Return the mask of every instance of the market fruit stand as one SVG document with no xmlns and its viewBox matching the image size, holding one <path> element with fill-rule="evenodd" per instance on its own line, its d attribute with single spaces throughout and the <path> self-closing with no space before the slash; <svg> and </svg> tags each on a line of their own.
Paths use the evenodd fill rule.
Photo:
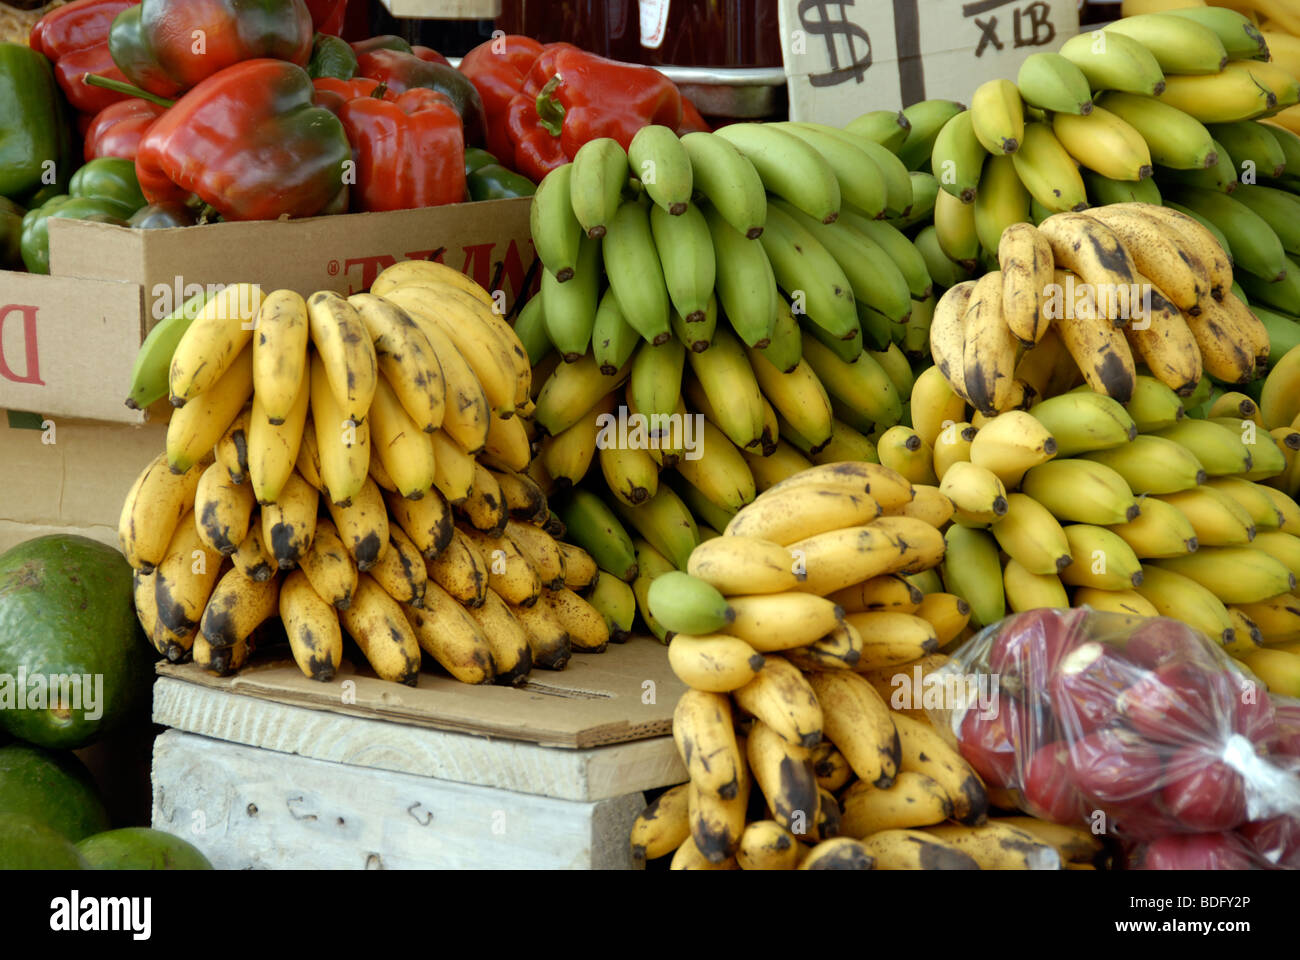
<svg viewBox="0 0 1300 960">
<path fill-rule="evenodd" d="M 278 0 L 255 18 L 219 3 L 190 51 L 193 8 L 176 0 L 81 0 L 50 6 L 25 43 L 0 48 L 26 138 L 0 139 L 15 160 L 0 181 L 0 405 L 7 409 L 0 546 L 15 572 L 0 604 L 38 618 L 53 556 L 98 556 L 114 642 L 153 657 L 152 809 L 108 832 L 94 791 L 74 801 L 98 827 L 41 822 L 39 793 L 0 794 L 0 837 L 13 836 L 13 866 L 50 865 L 258 868 L 1083 869 L 1296 869 L 1300 856 L 1300 232 L 1300 43 L 1273 4 L 1254 12 L 1129 0 L 1119 21 L 1082 35 L 1074 3 L 1045 3 L 1030 42 L 986 47 L 963 12 L 955 42 L 919 11 L 919 77 L 899 54 L 897 95 L 863 94 L 825 29 L 828 53 L 788 48 L 802 4 L 780 3 L 790 114 L 770 94 L 771 61 L 651 70 L 691 27 L 689 4 L 641 5 L 640 48 L 612 13 L 591 44 L 641 63 L 615 61 L 566 42 L 564 17 L 529 36 L 498 31 L 463 5 L 433 21 L 396 21 L 376 5 Z M 43 698 L 1 717 L 0 759 L 89 781 L 68 751 L 125 733 L 66 723 L 71 706 Z M 42 620 L 33 651 L 0 623 L 0 648 L 21 676 L 80 677 L 87 643 Z M 880 35 L 899 13 L 871 7 L 839 32 Z M 130 701 L 124 668 L 108 702 Z"/>
</svg>

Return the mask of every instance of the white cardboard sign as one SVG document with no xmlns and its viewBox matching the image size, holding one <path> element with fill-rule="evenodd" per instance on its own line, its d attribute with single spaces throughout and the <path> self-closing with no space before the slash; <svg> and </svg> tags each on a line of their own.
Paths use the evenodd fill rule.
<svg viewBox="0 0 1300 960">
<path fill-rule="evenodd" d="M 897 109 L 925 99 L 942 98 L 968 103 L 972 92 L 983 81 L 999 77 L 1013 79 L 1021 62 L 1033 52 L 1054 51 L 1078 31 L 1078 13 L 1074 0 L 780 0 L 779 15 L 791 118 L 842 125 L 869 109 Z"/>
</svg>

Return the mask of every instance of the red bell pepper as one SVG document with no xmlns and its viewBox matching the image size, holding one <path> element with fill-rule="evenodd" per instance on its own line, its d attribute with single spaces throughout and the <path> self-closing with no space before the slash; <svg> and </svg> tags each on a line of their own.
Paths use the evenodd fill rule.
<svg viewBox="0 0 1300 960">
<path fill-rule="evenodd" d="M 516 149 L 507 127 L 510 104 L 513 97 L 520 92 L 530 69 L 545 48 L 540 42 L 526 36 L 508 35 L 485 42 L 466 53 L 458 68 L 475 86 L 484 105 L 487 122 L 486 144 L 488 151 L 509 165 L 513 159 Z"/>
<path fill-rule="evenodd" d="M 505 127 L 510 143 L 508 151 L 499 156 L 507 165 L 536 182 L 540 182 L 550 171 L 567 163 L 571 159 L 565 152 L 560 138 L 544 125 L 538 115 L 536 100 L 517 93 L 509 103 Z"/>
<path fill-rule="evenodd" d="M 398 95 L 414 88 L 429 88 L 447 96 L 462 118 L 466 143 L 477 145 L 484 142 L 487 124 L 482 101 L 474 85 L 460 72 L 449 66 L 421 59 L 413 53 L 381 48 L 358 53 L 358 75 L 382 81 Z"/>
<path fill-rule="evenodd" d="M 259 0 L 255 4 L 239 0 L 146 0 L 121 12 L 114 21 L 108 39 L 113 61 L 130 81 L 146 91 L 165 97 L 175 97 L 226 67 L 255 58 L 276 58 L 304 67 L 310 61 L 313 39 L 312 19 L 304 0 Z"/>
<path fill-rule="evenodd" d="M 86 162 L 99 157 L 117 157 L 134 160 L 138 151 L 139 144 L 145 133 L 164 112 L 166 108 L 139 98 L 129 98 L 110 105 L 102 110 L 93 119 L 84 137 L 84 158 Z"/>
<path fill-rule="evenodd" d="M 325 107 L 338 116 L 344 104 L 355 99 L 375 97 L 377 88 L 384 87 L 379 97 L 390 101 L 396 99 L 396 95 L 379 81 L 360 77 L 349 80 L 342 80 L 331 77 L 323 77 L 312 80 L 315 91 L 314 101 L 317 105 Z"/>
<path fill-rule="evenodd" d="M 545 49 L 531 68 L 520 95 L 535 99 L 537 115 L 542 126 L 560 138 L 565 155 L 572 158 L 580 147 L 590 140 L 606 137 L 615 139 L 626 149 L 637 131 L 646 125 L 657 124 L 675 130 L 681 125 L 683 113 L 681 96 L 675 84 L 663 74 L 650 67 L 619 62 L 600 57 L 568 44 L 552 44 Z"/>
<path fill-rule="evenodd" d="M 420 45 L 412 45 L 411 50 L 412 54 L 422 61 L 444 65 L 450 67 L 450 61 L 438 51 L 426 46 Z"/>
<path fill-rule="evenodd" d="M 304 0 L 310 12 L 315 32 L 338 36 L 342 33 L 346 12 L 348 0 Z"/>
<path fill-rule="evenodd" d="M 339 114 L 351 144 L 356 165 L 356 181 L 351 193 L 353 210 L 380 211 L 418 208 L 460 202 L 466 198 L 466 179 L 464 167 L 464 135 L 460 116 L 449 98 L 431 89 L 413 88 L 388 101 L 371 96 L 348 100 Z"/>
<path fill-rule="evenodd" d="M 75 0 L 46 14 L 33 26 L 28 44 L 54 62 L 56 79 L 71 105 L 79 112 L 94 114 L 124 97 L 121 93 L 85 85 L 80 80 L 85 73 L 93 73 L 119 80 L 126 80 L 114 63 L 109 51 L 108 41 L 111 24 L 120 12 L 137 4 L 140 0 Z"/>
<path fill-rule="evenodd" d="M 311 216 L 321 212 L 345 186 L 344 175 L 352 152 L 341 122 L 330 111 L 313 103 L 313 84 L 304 69 L 282 60 L 257 59 L 235 64 L 207 78 L 179 99 L 145 134 L 136 157 L 136 171 L 145 197 L 152 203 L 184 199 L 193 193 L 228 220 L 259 220 Z"/>
</svg>

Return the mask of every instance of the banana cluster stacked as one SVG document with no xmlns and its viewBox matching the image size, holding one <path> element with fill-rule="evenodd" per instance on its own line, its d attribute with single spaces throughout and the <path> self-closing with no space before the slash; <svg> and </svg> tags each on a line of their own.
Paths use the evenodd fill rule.
<svg viewBox="0 0 1300 960">
<path fill-rule="evenodd" d="M 346 629 L 380 678 L 414 685 L 424 651 L 461 682 L 521 684 L 532 666 L 562 669 L 573 651 L 600 652 L 612 636 L 606 616 L 578 594 L 598 588 L 597 566 L 585 552 L 553 538 L 560 529 L 541 490 L 524 473 L 532 458 L 528 429 L 530 366 L 518 340 L 485 291 L 459 273 L 436 263 L 404 262 L 385 270 L 367 294 L 270 292 L 243 283 L 227 287 L 196 311 L 179 313 L 143 352 L 164 374 L 139 363 L 132 395 L 148 403 L 154 380 L 165 383 L 173 405 L 164 452 L 142 472 L 126 498 L 119 527 L 120 548 L 136 570 L 135 600 L 140 621 L 159 653 L 174 661 L 188 658 L 221 675 L 244 665 L 264 627 L 278 616 L 300 669 L 311 679 L 330 681 L 340 662 Z"/>
<path fill-rule="evenodd" d="M 570 538 L 590 552 L 610 578 L 632 583 L 645 622 L 662 639 L 664 630 L 646 608 L 648 586 L 663 570 L 682 570 L 697 543 L 717 535 L 758 492 L 814 464 L 877 459 L 871 435 L 900 422 L 913 380 L 909 355 L 928 363 L 928 328 L 934 300 L 924 257 L 904 232 L 913 200 L 911 178 L 897 155 L 907 136 L 894 114 L 867 114 L 844 130 L 812 124 L 743 124 L 678 138 L 664 128 L 646 127 L 625 151 L 613 140 L 595 140 L 543 181 L 532 205 L 532 233 L 544 267 L 540 293 L 525 306 L 514 326 L 533 363 L 539 454 L 529 473 L 555 501 Z M 603 427 L 643 417 L 650 430 L 613 437 Z"/>
<path fill-rule="evenodd" d="M 1280 177 L 1287 157 L 1300 164 L 1300 139 L 1284 126 L 1279 111 L 1298 109 L 1300 79 L 1270 58 L 1266 39 L 1247 17 L 1235 11 L 1201 6 L 1130 16 L 1068 40 L 1058 53 L 1034 54 L 1023 63 L 1016 81 L 992 80 L 975 90 L 969 111 L 952 102 L 934 101 L 918 118 L 931 133 L 930 169 L 936 178 L 935 239 L 960 280 L 995 258 L 1000 231 L 1014 222 L 1040 222 L 1052 214 L 1123 201 L 1166 202 L 1241 238 L 1243 264 L 1254 273 L 1260 253 L 1274 253 L 1270 230 L 1205 191 L 1217 192 L 1243 178 L 1250 184 Z M 1263 282 L 1273 281 L 1276 271 L 1258 273 Z"/>
<path fill-rule="evenodd" d="M 541 182 L 532 207 L 532 237 L 544 266 L 541 295 L 520 319 L 520 334 L 535 364 L 553 347 L 569 363 L 592 351 L 599 366 L 613 374 L 637 352 L 676 341 L 675 350 L 706 351 L 720 324 L 782 371 L 792 368 L 800 356 L 800 325 L 850 362 L 867 346 L 880 351 L 901 340 L 914 304 L 930 295 L 931 283 L 920 254 L 899 230 L 914 223 L 912 177 L 890 147 L 892 132 L 871 124 L 840 129 L 812 123 L 742 124 L 678 138 L 666 128 L 653 126 L 639 132 L 626 152 L 612 138 L 594 140 Z"/>
<path fill-rule="evenodd" d="M 1063 860 L 1057 846 L 1068 834 L 1078 860 L 1082 832 L 1058 827 L 1050 840 L 1020 824 L 988 820 L 988 794 L 976 773 L 928 722 L 919 702 L 898 713 L 888 707 L 895 672 L 932 671 L 947 660 L 934 652 L 960 635 L 971 612 L 962 599 L 939 591 L 923 597 L 913 580 L 932 572 L 945 552 L 932 499 L 888 467 L 860 462 L 814 467 L 777 484 L 735 515 L 723 536 L 704 542 L 690 554 L 686 572 L 666 572 L 649 588 L 650 613 L 670 632 L 669 661 L 689 689 L 674 710 L 674 736 L 691 781 L 662 795 L 636 820 L 631 840 L 636 857 L 652 859 L 672 854 L 673 869 L 901 869 L 1058 868 Z M 1093 838 L 1087 838 L 1088 859 L 1101 849 Z"/>
<path fill-rule="evenodd" d="M 939 376 L 919 378 L 912 397 L 913 447 L 904 457 L 881 445 L 882 459 L 917 484 L 935 483 L 952 510 L 941 581 L 945 589 L 969 602 L 972 628 L 995 623 L 1008 613 L 1037 608 L 1083 606 L 1141 616 L 1166 616 L 1184 621 L 1220 643 L 1279 694 L 1300 694 L 1300 617 L 1294 582 L 1300 574 L 1300 509 L 1293 498 L 1300 485 L 1293 463 L 1300 445 L 1294 377 L 1300 374 L 1300 351 L 1289 354 L 1263 409 L 1241 392 L 1222 393 L 1189 416 L 1176 392 L 1150 375 L 1139 374 L 1126 404 L 1065 378 L 1057 386 L 1066 391 L 1029 407 L 968 423 L 966 402 Z"/>
<path fill-rule="evenodd" d="M 1260 49 L 1268 52 L 1270 61 L 1293 77 L 1300 79 L 1300 14 L 1285 0 L 1220 0 L 1210 5 L 1201 0 L 1123 0 L 1122 13 L 1125 18 L 1148 13 L 1161 13 L 1190 8 L 1202 8 L 1195 16 L 1208 23 L 1217 18 L 1224 24 L 1240 25 L 1247 38 L 1254 39 L 1257 33 L 1262 42 Z M 1279 125 L 1300 133 L 1300 107 L 1287 107 L 1278 111 L 1271 119 Z M 1220 11 L 1221 6 L 1244 17 L 1245 23 Z M 1247 41 L 1242 38 L 1243 48 Z"/>
<path fill-rule="evenodd" d="M 1134 394 L 1139 361 L 1174 392 L 1189 397 L 1205 375 L 1227 384 L 1249 383 L 1271 352 L 1270 332 L 1232 288 L 1233 269 L 1212 234 L 1190 217 L 1162 206 L 1121 202 L 1079 213 L 1054 214 L 1039 225 L 1011 224 L 999 238 L 999 268 L 948 289 L 937 305 L 930 331 L 932 358 L 954 392 L 985 417 L 1029 405 L 1035 397 L 1053 396 L 1061 381 L 1080 373 L 1090 387 L 1125 404 Z"/>
</svg>

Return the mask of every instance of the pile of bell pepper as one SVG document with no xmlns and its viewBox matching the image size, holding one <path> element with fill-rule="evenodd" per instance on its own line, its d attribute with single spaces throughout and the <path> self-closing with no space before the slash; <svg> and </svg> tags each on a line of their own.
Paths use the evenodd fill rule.
<svg viewBox="0 0 1300 960">
<path fill-rule="evenodd" d="M 522 36 L 499 37 L 468 53 L 457 70 L 436 51 L 390 35 L 349 43 L 340 37 L 347 0 L 75 0 L 48 13 L 33 28 L 29 47 L 0 43 L 0 267 L 48 271 L 48 218 L 71 217 L 147 227 L 403 209 L 529 195 L 547 171 L 568 161 L 586 140 L 610 135 L 626 146 L 639 127 L 656 122 L 684 132 L 708 127 L 673 84 L 654 69 L 606 60 L 567 44 L 543 45 Z"/>
</svg>

